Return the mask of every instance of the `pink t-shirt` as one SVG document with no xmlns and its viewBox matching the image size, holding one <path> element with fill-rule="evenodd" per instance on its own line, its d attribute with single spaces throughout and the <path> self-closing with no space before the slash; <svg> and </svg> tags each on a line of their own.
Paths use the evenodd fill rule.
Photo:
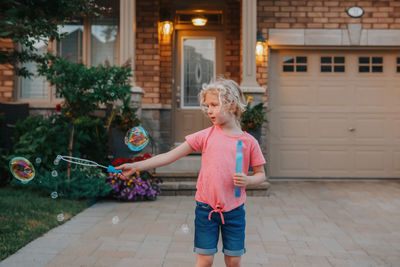
<svg viewBox="0 0 400 267">
<path fill-rule="evenodd" d="M 246 176 L 250 165 L 254 167 L 265 164 L 265 160 L 262 153 L 259 145 L 256 139 L 248 133 L 244 132 L 240 135 L 236 136 L 230 135 L 224 132 L 217 124 L 213 126 L 187 136 L 185 138 L 194 151 L 202 151 L 201 169 L 199 175 L 197 183 L 197 191 L 195 197 L 196 200 L 208 204 L 215 209 L 219 208 L 222 212 L 227 212 L 236 208 L 244 203 L 246 199 L 245 189 L 243 186 L 240 198 L 236 198 L 234 194 L 234 188 L 233 177 L 236 167 L 236 152 L 238 140 L 242 140 L 243 146 L 243 172 Z"/>
</svg>

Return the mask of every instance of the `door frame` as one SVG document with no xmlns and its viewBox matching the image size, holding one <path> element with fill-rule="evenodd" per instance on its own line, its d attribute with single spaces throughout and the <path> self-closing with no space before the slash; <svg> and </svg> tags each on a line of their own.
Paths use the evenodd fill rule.
<svg viewBox="0 0 400 267">
<path fill-rule="evenodd" d="M 173 55 L 172 62 L 172 84 L 171 121 L 172 125 L 171 134 L 171 146 L 174 147 L 180 144 L 176 142 L 177 133 L 176 132 L 178 120 L 176 120 L 178 109 L 181 109 L 182 93 L 178 94 L 178 90 L 181 91 L 181 84 L 182 80 L 181 73 L 182 55 L 181 57 L 179 49 L 183 44 L 183 38 L 187 37 L 202 38 L 206 38 L 208 37 L 215 38 L 216 60 L 216 65 L 214 74 L 216 79 L 220 75 L 224 75 L 225 69 L 224 63 L 225 61 L 224 45 L 225 39 L 225 34 L 224 30 L 214 29 L 200 29 L 186 28 L 179 29 L 175 29 L 172 44 Z M 195 108 L 188 107 L 183 109 L 191 110 L 198 109 Z M 217 52 L 221 50 L 221 54 Z M 220 40 L 216 41 L 218 37 Z"/>
</svg>

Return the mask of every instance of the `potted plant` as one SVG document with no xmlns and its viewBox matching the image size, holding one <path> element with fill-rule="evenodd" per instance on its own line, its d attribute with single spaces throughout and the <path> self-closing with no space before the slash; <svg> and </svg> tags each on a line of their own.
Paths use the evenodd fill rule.
<svg viewBox="0 0 400 267">
<path fill-rule="evenodd" d="M 130 177 L 119 176 L 112 173 L 109 175 L 108 182 L 112 189 L 111 194 L 114 198 L 125 201 L 146 200 L 155 200 L 157 196 L 162 192 L 158 183 L 162 183 L 162 180 L 156 177 L 155 173 L 151 173 L 148 171 L 139 171 Z M 129 163 L 144 160 L 150 158 L 150 154 L 147 153 L 142 156 L 138 156 L 133 159 L 127 158 L 119 158 L 112 162 L 112 166 L 117 166 L 125 163 Z"/>
<path fill-rule="evenodd" d="M 245 112 L 242 113 L 241 117 L 241 121 L 240 121 L 242 129 L 243 130 L 251 134 L 259 141 L 261 136 L 261 128 L 262 124 L 266 121 L 265 117 L 265 113 L 263 110 L 263 103 L 259 103 L 253 106 L 251 106 L 251 101 L 248 101 L 247 107 L 245 111 Z"/>
<path fill-rule="evenodd" d="M 130 104 L 130 96 L 128 96 L 122 100 L 122 106 L 114 106 L 109 117 L 107 128 L 111 130 L 111 136 L 110 134 L 111 141 L 111 145 L 112 151 L 114 158 L 125 158 L 130 157 L 136 153 L 130 150 L 126 145 L 124 141 L 125 136 L 128 130 L 140 124 L 140 120 L 137 116 L 137 108 L 131 107 Z"/>
</svg>

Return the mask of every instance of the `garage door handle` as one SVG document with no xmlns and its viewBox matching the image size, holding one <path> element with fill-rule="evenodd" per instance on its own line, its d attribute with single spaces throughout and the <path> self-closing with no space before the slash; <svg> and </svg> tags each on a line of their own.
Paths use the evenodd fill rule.
<svg viewBox="0 0 400 267">
<path fill-rule="evenodd" d="M 349 128 L 349 131 L 353 132 L 354 130 L 355 132 L 355 128 Z"/>
</svg>

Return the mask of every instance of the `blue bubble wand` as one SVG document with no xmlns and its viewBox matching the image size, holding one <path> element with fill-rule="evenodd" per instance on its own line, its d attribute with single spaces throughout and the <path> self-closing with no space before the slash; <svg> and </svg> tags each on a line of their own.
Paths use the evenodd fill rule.
<svg viewBox="0 0 400 267">
<path fill-rule="evenodd" d="M 86 166 L 93 167 L 99 167 L 107 169 L 107 172 L 111 173 L 122 174 L 122 170 L 116 170 L 114 166 L 110 165 L 107 167 L 90 160 L 68 156 L 58 155 L 56 159 L 57 160 L 63 160 L 70 163 Z"/>
<path fill-rule="evenodd" d="M 243 155 L 243 145 L 241 140 L 239 140 L 237 144 L 236 157 L 236 173 L 242 173 Z M 235 186 L 235 197 L 240 198 L 241 196 L 241 187 L 237 186 Z"/>
</svg>

